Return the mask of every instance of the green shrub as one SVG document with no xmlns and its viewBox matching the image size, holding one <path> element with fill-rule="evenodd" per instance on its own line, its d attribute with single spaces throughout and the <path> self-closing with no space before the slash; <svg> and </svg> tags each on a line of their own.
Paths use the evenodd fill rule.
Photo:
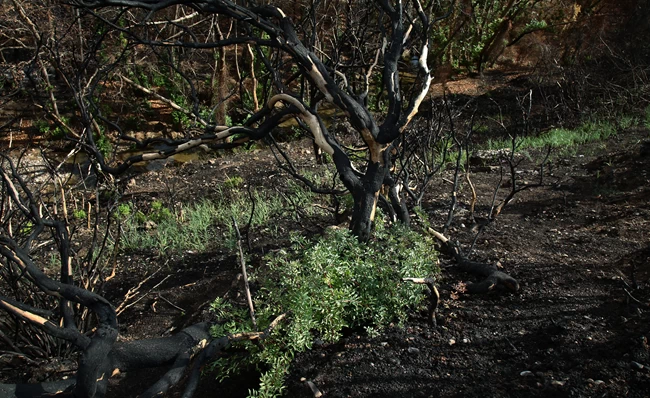
<svg viewBox="0 0 650 398">
<path fill-rule="evenodd" d="M 242 177 L 240 176 L 236 176 L 234 177 L 228 178 L 223 184 L 225 188 L 232 189 L 237 188 L 243 185 L 244 181 Z"/>
<path fill-rule="evenodd" d="M 45 120 L 40 119 L 34 122 L 34 127 L 37 128 L 40 133 L 47 136 L 51 139 L 57 140 L 65 137 L 65 129 L 61 126 L 57 126 L 51 129 L 49 122 Z M 68 124 L 70 119 L 64 116 L 60 116 L 63 123 Z"/>
<path fill-rule="evenodd" d="M 105 157 L 109 156 L 112 150 L 112 145 L 109 138 L 104 134 L 99 134 L 96 139 L 95 141 L 97 149 L 101 154 Z"/>
<path fill-rule="evenodd" d="M 119 220 L 123 220 L 128 218 L 132 213 L 132 208 L 131 204 L 127 203 L 122 203 L 117 206 L 116 212 L 115 210 L 115 215 Z"/>
<path fill-rule="evenodd" d="M 174 219 L 174 215 L 169 208 L 165 207 L 161 201 L 155 200 L 151 202 L 151 211 L 149 215 L 149 219 L 157 223 Z"/>
<path fill-rule="evenodd" d="M 402 228 L 378 229 L 375 239 L 363 245 L 347 230 L 333 230 L 320 240 L 312 241 L 293 235 L 291 248 L 267 256 L 268 267 L 260 283 L 260 292 L 255 299 L 259 329 L 265 329 L 278 314 L 288 313 L 290 318 L 273 331 L 262 347 L 249 342 L 237 343 L 249 352 L 246 356 L 223 358 L 213 365 L 219 369 L 219 377 L 223 378 L 246 366 L 255 365 L 263 372 L 259 390 L 251 392 L 250 396 L 277 396 L 283 392 L 285 376 L 292 358 L 297 353 L 310 349 L 315 338 L 331 343 L 337 341 L 345 328 L 363 328 L 371 335 L 377 335 L 379 330 L 393 322 L 400 324 L 407 319 L 409 308 L 417 307 L 424 298 L 422 287 L 401 282 L 402 277 L 428 277 L 439 273 L 430 238 Z M 247 310 L 233 307 L 219 300 L 212 307 L 222 319 L 221 323 L 213 327 L 212 332 L 215 337 L 251 330 L 252 326 Z"/>
<path fill-rule="evenodd" d="M 73 211 L 73 216 L 75 219 L 82 220 L 86 218 L 87 216 L 87 215 L 86 211 L 82 209 L 78 209 L 78 210 Z"/>
<path fill-rule="evenodd" d="M 629 128 L 637 126 L 639 123 L 639 121 L 637 117 L 632 115 L 621 115 L 618 119 L 618 124 L 621 130 L 626 130 Z"/>
</svg>

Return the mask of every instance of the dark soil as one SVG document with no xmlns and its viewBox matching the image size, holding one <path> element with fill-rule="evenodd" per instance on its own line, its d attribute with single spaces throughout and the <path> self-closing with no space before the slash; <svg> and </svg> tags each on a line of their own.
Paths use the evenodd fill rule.
<svg viewBox="0 0 650 398">
<path fill-rule="evenodd" d="M 441 282 L 443 303 L 437 328 L 427 324 L 423 314 L 416 314 L 405 328 L 391 328 L 378 338 L 369 338 L 361 334 L 352 334 L 337 344 L 318 348 L 297 357 L 289 377 L 289 397 L 308 397 L 313 395 L 302 380 L 310 380 L 328 397 L 614 397 L 647 397 L 650 392 L 650 358 L 647 342 L 650 332 L 650 156 L 639 141 L 648 138 L 647 133 L 627 132 L 620 142 L 599 143 L 580 148 L 576 156 L 556 160 L 544 187 L 522 192 L 481 236 L 476 245 L 475 258 L 499 264 L 522 284 L 518 295 L 496 290 L 486 295 L 457 294 L 459 280 L 473 280 L 472 276 L 454 271 L 453 263 L 446 261 Z M 483 193 L 482 204 L 490 203 L 488 198 L 498 176 L 487 174 L 474 174 L 477 191 Z M 473 235 L 464 228 L 462 209 L 452 235 L 464 242 L 471 242 Z M 435 217 L 444 207 L 444 198 L 432 198 L 430 212 Z"/>
<path fill-rule="evenodd" d="M 472 259 L 495 263 L 521 283 L 521 292 L 513 294 L 501 289 L 484 295 L 462 294 L 463 281 L 476 281 L 475 277 L 456 270 L 450 258 L 441 257 L 443 272 L 439 281 L 442 299 L 437 328 L 427 323 L 424 313 L 416 313 L 404 328 L 392 327 L 375 339 L 351 330 L 338 344 L 318 346 L 296 358 L 288 376 L 288 397 L 313 397 L 305 381 L 310 380 L 326 397 L 593 397 L 647 397 L 650 390 L 650 354 L 647 343 L 650 330 L 650 159 L 646 129 L 621 132 L 615 140 L 581 146 L 571 155 L 553 155 L 543 187 L 522 191 L 478 238 Z M 173 275 L 143 301 L 125 311 L 122 320 L 124 339 L 160 336 L 199 319 L 211 299 L 238 288 L 233 282 L 238 271 L 237 258 L 228 253 L 190 254 L 169 261 L 164 271 L 142 287 L 145 292 L 168 275 Z M 172 179 L 181 199 L 210 194 L 194 182 L 202 180 L 201 187 L 210 187 L 227 178 L 214 170 L 228 166 L 228 175 L 253 176 L 253 181 L 266 185 L 276 174 L 270 155 L 264 151 L 255 154 L 256 162 L 245 162 L 247 153 L 211 163 L 201 161 L 169 167 L 136 179 L 138 190 L 150 192 L 161 179 Z M 258 383 L 255 371 L 219 384 L 209 372 L 204 375 L 198 396 L 244 397 Z M 163 373 L 146 371 L 116 380 L 112 396 L 135 396 Z M 474 237 L 468 218 L 469 194 L 463 190 L 458 211 L 449 234 L 467 249 Z M 499 172 L 476 172 L 471 176 L 479 194 L 477 216 L 486 216 Z M 424 204 L 434 223 L 442 223 L 446 216 L 450 185 L 441 181 Z M 114 286 L 111 297 L 119 302 L 127 287 L 136 285 L 143 273 L 137 273 Z M 522 164 L 521 177 L 532 184 L 538 180 L 534 160 Z M 161 262 L 135 253 L 129 263 Z M 294 152 L 306 154 L 309 144 L 293 145 Z M 186 310 L 172 308 L 161 297 Z M 531 159 L 542 158 L 533 153 Z"/>
<path fill-rule="evenodd" d="M 426 314 L 415 311 L 405 327 L 391 327 L 375 338 L 350 330 L 338 344 L 320 345 L 296 358 L 287 379 L 289 397 L 314 397 L 307 385 L 308 380 L 327 397 L 646 397 L 650 395 L 650 353 L 647 342 L 650 332 L 650 133 L 644 129 L 623 130 L 614 138 L 552 155 L 543 186 L 522 191 L 478 237 L 471 259 L 496 264 L 521 283 L 518 294 L 499 289 L 484 295 L 463 294 L 463 282 L 477 279 L 454 268 L 452 259 L 441 256 L 442 273 L 439 282 L 442 299 L 436 327 L 426 323 Z M 241 291 L 236 279 L 240 267 L 233 252 L 223 251 L 204 254 L 154 255 L 150 253 L 128 253 L 119 257 L 119 275 L 105 286 L 106 297 L 119 306 L 128 291 L 154 272 L 161 269 L 138 289 L 147 296 L 126 309 L 119 318 L 123 340 L 165 336 L 207 317 L 207 305 L 215 298 Z M 123 178 L 126 200 L 147 203 L 159 197 L 172 204 L 208 197 L 228 178 L 240 175 L 252 186 L 274 186 L 279 172 L 268 150 L 258 150 L 226 157 L 200 156 L 185 164 L 168 160 Z M 197 397 L 243 397 L 259 383 L 255 370 L 220 383 L 206 370 Z M 164 373 L 164 369 L 140 371 L 113 378 L 110 390 L 111 397 L 136 397 Z M 459 207 L 449 233 L 467 251 L 474 237 L 469 219 L 469 192 L 465 186 L 459 197 Z M 449 183 L 442 181 L 431 189 L 424 206 L 434 226 L 443 225 L 449 205 Z M 473 171 L 472 178 L 479 196 L 477 216 L 486 217 L 500 172 Z M 263 253 L 286 244 L 288 225 L 278 237 L 256 230 L 252 242 L 252 259 L 259 259 Z M 304 141 L 283 146 L 303 165 L 314 165 L 310 143 Z M 538 182 L 537 165 L 543 154 L 533 153 L 520 166 L 520 177 L 529 183 Z M 299 227 L 313 235 L 336 221 L 332 220 L 307 220 Z M 498 196 L 503 199 L 508 188 L 503 187 Z"/>
</svg>

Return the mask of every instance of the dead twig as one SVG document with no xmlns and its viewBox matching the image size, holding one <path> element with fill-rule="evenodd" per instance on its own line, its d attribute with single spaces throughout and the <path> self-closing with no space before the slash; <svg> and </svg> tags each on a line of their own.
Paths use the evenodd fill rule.
<svg viewBox="0 0 650 398">
<path fill-rule="evenodd" d="M 486 278 L 478 283 L 467 283 L 467 293 L 486 293 L 494 289 L 497 285 L 501 285 L 513 292 L 519 291 L 519 285 L 518 281 L 507 274 L 498 270 L 496 266 L 480 262 L 471 261 L 467 259 L 455 242 L 451 242 L 446 236 L 428 227 L 428 232 L 438 239 L 441 243 L 446 252 L 454 257 L 459 269 Z"/>
<path fill-rule="evenodd" d="M 186 312 L 184 309 L 176 305 L 170 301 L 160 294 L 158 294 L 158 298 L 162 300 L 174 308 L 184 313 Z"/>
<path fill-rule="evenodd" d="M 318 388 L 311 380 L 307 380 L 304 376 L 301 380 L 303 382 L 309 387 L 313 394 L 314 398 L 319 398 L 323 396 L 322 392 L 318 389 Z"/>
<path fill-rule="evenodd" d="M 236 232 L 237 238 L 237 242 L 240 260 L 244 282 L 245 291 L 250 313 L 250 314 L 254 329 L 257 331 L 257 324 L 255 316 L 255 312 L 250 291 L 249 283 L 248 279 L 244 255 L 241 243 L 241 235 L 237 223 L 236 218 L 232 215 L 233 224 Z"/>
<path fill-rule="evenodd" d="M 116 312 L 117 317 L 122 313 L 128 308 L 134 305 L 146 297 L 150 293 L 157 288 L 171 276 L 171 275 L 166 276 L 166 277 L 139 298 L 130 304 L 125 304 L 130 300 L 135 297 L 141 286 L 149 280 L 163 268 L 159 268 L 159 269 L 146 278 L 142 281 L 134 288 L 130 289 L 125 296 L 125 300 L 117 307 Z"/>
<path fill-rule="evenodd" d="M 439 292 L 434 283 L 434 280 L 430 278 L 402 278 L 402 281 L 409 282 L 416 284 L 426 284 L 430 291 L 429 296 L 429 300 L 430 300 L 428 312 L 429 321 L 433 326 L 437 325 L 436 315 L 440 300 L 440 296 Z"/>
</svg>

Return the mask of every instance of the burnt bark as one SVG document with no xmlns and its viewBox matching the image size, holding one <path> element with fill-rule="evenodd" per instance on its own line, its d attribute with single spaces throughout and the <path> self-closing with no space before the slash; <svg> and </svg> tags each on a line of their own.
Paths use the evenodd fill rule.
<svg viewBox="0 0 650 398">
<path fill-rule="evenodd" d="M 143 0 L 74 0 L 73 4 L 88 10 L 120 6 L 142 8 L 153 13 L 175 5 L 187 5 L 202 13 L 222 15 L 231 18 L 248 27 L 247 35 L 209 43 L 216 48 L 250 39 L 256 46 L 264 64 L 273 76 L 273 83 L 282 94 L 292 96 L 293 114 L 299 117 L 311 132 L 318 148 L 332 156 L 342 181 L 355 200 L 351 230 L 363 241 L 370 237 L 378 196 L 385 177 L 391 174 L 390 168 L 383 158 L 391 143 L 403 135 L 428 92 L 433 75 L 427 65 L 429 47 L 428 34 L 431 24 L 431 4 L 424 6 L 418 2 L 384 1 L 373 2 L 379 27 L 374 28 L 383 39 L 376 43 L 379 47 L 369 51 L 365 48 L 355 48 L 352 54 L 357 55 L 365 53 L 376 60 L 371 66 L 353 67 L 359 70 L 348 75 L 361 85 L 361 92 L 356 92 L 357 87 L 350 83 L 337 65 L 333 65 L 330 57 L 323 57 L 313 46 L 313 39 L 303 41 L 290 17 L 274 5 L 248 7 L 223 0 L 189 2 L 177 0 L 162 2 Z M 271 105 L 251 118 L 244 126 L 215 131 L 215 126 L 206 125 L 206 136 L 184 143 L 174 143 L 172 148 L 164 152 L 130 158 L 120 166 L 108 166 L 101 158 L 99 151 L 94 151 L 103 170 L 112 173 L 121 173 L 135 162 L 171 156 L 181 150 L 189 149 L 209 140 L 219 140 L 235 134 L 246 134 L 252 139 L 259 139 L 269 134 L 288 114 L 271 116 L 273 109 Z M 349 154 L 340 148 L 335 137 L 327 131 L 316 110 L 320 101 L 329 102 L 341 110 L 368 149 L 366 172 L 359 172 L 350 161 Z M 387 107 L 379 119 L 367 106 L 367 98 L 370 87 L 369 78 L 381 58 L 381 86 L 372 89 L 386 93 Z M 405 48 L 418 50 L 419 56 L 416 69 L 417 79 L 408 92 L 403 91 L 400 80 L 400 61 Z M 258 49 L 263 46 L 275 48 L 287 55 L 300 72 L 281 83 L 283 73 Z M 397 184 L 389 183 L 385 192 L 398 219 L 405 225 L 409 224 L 408 210 Z M 153 43 L 137 37 L 137 41 L 152 46 L 173 45 L 195 49 L 202 43 L 196 42 Z M 299 79 L 309 82 L 309 87 L 302 87 L 299 94 L 290 94 L 289 83 Z M 349 55 L 335 54 L 341 62 L 355 64 L 355 60 L 345 60 Z M 265 37 L 255 36 L 250 28 L 263 32 Z M 312 93 L 310 105 L 304 97 L 304 93 Z M 365 76 L 365 87 L 358 77 Z M 90 137 L 89 147 L 95 146 Z M 122 29 L 123 33 L 132 34 L 128 30 Z M 114 23 L 112 28 L 119 29 Z"/>
<path fill-rule="evenodd" d="M 89 154 L 92 166 L 98 174 L 121 174 L 136 162 L 160 159 L 210 143 L 215 148 L 231 148 L 246 140 L 258 140 L 268 137 L 278 125 L 290 118 L 297 118 L 310 131 L 317 146 L 332 157 L 341 181 L 355 199 L 350 229 L 362 242 L 370 239 L 378 201 L 381 195 L 387 196 L 397 219 L 408 225 L 409 213 L 391 167 L 391 144 L 404 133 L 427 93 L 432 79 L 427 63 L 430 4 L 426 10 L 418 1 L 368 1 L 375 7 L 377 26 L 372 28 L 378 37 L 374 47 L 353 49 L 357 58 L 350 60 L 338 53 L 338 59 L 350 63 L 343 68 L 297 32 L 290 17 L 274 5 L 246 6 L 227 0 L 186 1 L 182 0 L 75 0 L 68 2 L 95 16 L 102 27 L 93 45 L 80 52 L 81 60 L 65 67 L 55 56 L 51 57 L 53 67 L 62 74 L 69 73 L 67 83 L 77 108 L 80 133 L 70 127 L 66 137 L 73 140 Z M 75 384 L 69 394 L 75 397 L 101 397 L 105 395 L 109 377 L 116 372 L 149 367 L 171 366 L 165 376 L 146 391 L 145 396 L 159 395 L 178 382 L 189 365 L 197 347 L 203 347 L 211 341 L 206 324 L 194 325 L 171 337 L 130 342 L 117 342 L 118 326 L 115 309 L 104 297 L 78 286 L 68 272 L 68 239 L 64 223 L 46 219 L 38 209 L 40 202 L 33 197 L 14 170 L 11 176 L 2 170 L 5 183 L 13 188 L 11 200 L 35 226 L 26 245 L 20 245 L 11 237 L 0 237 L 0 253 L 11 263 L 21 269 L 42 293 L 60 299 L 59 315 L 64 322 L 54 316 L 44 316 L 0 298 L 0 307 L 50 335 L 68 341 L 81 353 Z M 263 107 L 238 126 L 211 125 L 200 115 L 196 88 L 172 61 L 165 65 L 181 77 L 190 89 L 193 105 L 183 107 L 183 114 L 200 122 L 200 133 L 180 139 L 159 138 L 139 140 L 123 131 L 119 125 L 119 115 L 104 115 L 96 95 L 127 55 L 128 45 L 117 52 L 111 65 L 97 65 L 98 53 L 109 32 L 124 34 L 133 46 L 146 46 L 154 52 L 157 48 L 178 47 L 186 49 L 217 48 L 238 44 L 254 45 L 270 75 Z M 199 13 L 224 16 L 239 24 L 236 36 L 204 44 L 192 34 L 192 26 L 170 21 L 155 21 L 154 14 L 173 6 L 188 7 Z M 326 101 L 334 105 L 349 122 L 366 149 L 366 160 L 355 162 L 348 151 L 326 127 L 317 111 L 319 103 Z M 62 262 L 60 280 L 54 281 L 37 268 L 29 250 L 33 240 L 46 228 L 57 229 Z M 145 153 L 112 161 L 99 150 L 95 137 L 102 134 L 102 127 L 119 137 L 119 146 L 133 145 Z M 400 60 L 406 47 L 417 48 L 420 54 L 416 83 L 408 93 L 403 92 L 400 83 Z M 381 87 L 372 88 L 386 95 L 388 105 L 379 117 L 366 106 L 373 69 L 380 61 Z M 76 326 L 70 312 L 70 302 L 91 311 L 96 319 L 96 329 L 85 335 Z M 182 40 L 176 37 L 161 39 L 145 30 L 156 23 L 169 24 L 188 33 Z M 142 21 L 133 21 L 132 32 L 120 20 L 129 8 L 148 10 Z M 227 346 L 232 337 L 228 337 L 211 348 Z M 278 56 L 265 55 L 261 48 L 271 48 Z M 101 8 L 118 8 L 116 13 L 102 13 Z M 287 77 L 287 65 L 298 70 Z M 297 91 L 296 81 L 307 82 Z M 225 141 L 236 135 L 240 138 L 235 142 Z M 365 59 L 376 59 L 370 67 Z M 15 392 L 21 389 L 14 386 L 7 389 Z"/>
</svg>

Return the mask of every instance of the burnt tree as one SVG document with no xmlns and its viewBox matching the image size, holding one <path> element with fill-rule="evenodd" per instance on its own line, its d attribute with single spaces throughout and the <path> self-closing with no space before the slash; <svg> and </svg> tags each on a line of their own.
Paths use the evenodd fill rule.
<svg viewBox="0 0 650 398">
<path fill-rule="evenodd" d="M 240 125 L 218 125 L 200 116 L 196 104 L 186 112 L 200 122 L 201 132 L 183 139 L 165 141 L 167 148 L 130 158 L 121 163 L 106 162 L 99 152 L 91 134 L 86 134 L 87 146 L 95 154 L 104 171 L 115 174 L 123 171 L 135 162 L 166 157 L 211 141 L 218 147 L 234 146 L 243 141 L 268 138 L 279 124 L 289 118 L 297 118 L 301 126 L 309 131 L 317 147 L 332 158 L 341 180 L 355 201 L 350 228 L 362 241 L 369 239 L 378 202 L 384 203 L 400 222 L 409 225 L 409 216 L 399 180 L 393 173 L 393 163 L 403 136 L 428 93 L 433 77 L 428 65 L 429 31 L 436 20 L 431 11 L 434 1 L 424 5 L 418 0 L 405 2 L 381 0 L 356 3 L 336 2 L 313 2 L 297 30 L 290 16 L 279 7 L 217 0 L 189 2 L 183 1 L 110 1 L 73 1 L 75 5 L 97 16 L 107 27 L 128 36 L 133 43 L 157 49 L 178 48 L 186 49 L 247 47 L 254 48 L 266 79 L 262 95 L 263 106 Z M 236 22 L 234 33 L 211 41 L 200 41 L 187 21 L 170 21 L 164 17 L 159 21 L 175 26 L 183 34 L 164 38 L 145 33 L 158 15 L 179 4 L 199 16 L 212 15 Z M 318 108 L 330 105 L 352 126 L 367 155 L 361 166 L 355 167 L 349 148 L 342 145 L 336 133 L 329 131 Z M 119 139 L 134 143 L 145 149 L 162 140 L 143 141 L 122 132 L 114 116 L 97 112 L 98 106 L 92 101 L 92 90 L 77 90 L 86 130 L 93 131 L 95 123 L 102 123 L 119 132 Z M 140 20 L 125 27 L 117 21 L 133 8 L 147 11 Z M 408 85 L 402 81 L 409 64 L 406 58 L 416 60 L 410 68 Z M 96 75 L 97 84 L 110 73 L 107 67 Z M 104 11 L 120 9 L 118 17 L 108 17 Z M 315 21 L 320 12 L 331 18 L 324 22 Z M 190 84 L 191 97 L 196 99 L 194 85 Z"/>
</svg>

